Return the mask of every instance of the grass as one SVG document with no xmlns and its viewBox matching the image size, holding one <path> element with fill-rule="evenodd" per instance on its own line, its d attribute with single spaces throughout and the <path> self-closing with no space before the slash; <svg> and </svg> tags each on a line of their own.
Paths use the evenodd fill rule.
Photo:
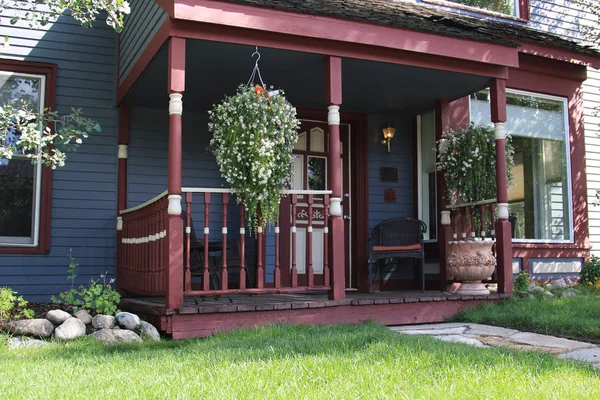
<svg viewBox="0 0 600 400">
<path fill-rule="evenodd" d="M 401 335 L 373 322 L 360 325 L 321 326 L 317 327 L 281 325 L 236 331 L 201 340 L 172 341 L 150 344 L 105 347 L 88 339 L 67 343 L 56 343 L 41 349 L 7 350 L 0 345 L 0 391 L 3 399 L 22 398 L 32 399 L 123 398 L 163 399 L 167 398 L 238 399 L 262 398 L 275 399 L 360 399 L 511 399 L 600 398 L 599 372 L 584 364 L 556 359 L 548 355 L 493 348 L 485 349 L 438 341 L 432 338 Z"/>
<path fill-rule="evenodd" d="M 490 303 L 478 308 L 465 310 L 452 319 L 455 321 L 462 321 L 495 325 L 549 334 L 554 334 L 598 341 L 600 340 L 600 292 L 596 290 L 588 290 L 580 289 L 575 297 L 562 297 L 556 296 L 552 298 L 514 298 L 506 300 L 501 303 Z"/>
</svg>

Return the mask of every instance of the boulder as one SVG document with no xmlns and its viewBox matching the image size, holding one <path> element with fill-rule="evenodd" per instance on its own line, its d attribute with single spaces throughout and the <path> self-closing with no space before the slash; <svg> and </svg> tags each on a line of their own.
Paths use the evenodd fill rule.
<svg viewBox="0 0 600 400">
<path fill-rule="evenodd" d="M 160 341 L 160 334 L 158 330 L 151 324 L 147 322 L 143 321 L 141 321 L 140 325 L 141 337 L 150 341 L 154 341 L 156 342 Z"/>
<path fill-rule="evenodd" d="M 540 286 L 536 286 L 531 290 L 534 292 L 543 292 L 546 290 L 542 287 Z"/>
<path fill-rule="evenodd" d="M 86 332 L 86 327 L 84 323 L 80 320 L 76 318 L 72 317 L 68 319 L 55 329 L 54 334 L 54 338 L 61 340 L 71 340 L 75 339 L 79 337 L 85 336 Z"/>
<path fill-rule="evenodd" d="M 48 342 L 42 340 L 25 337 L 13 337 L 8 340 L 8 348 L 11 349 L 26 348 L 39 347 L 43 346 L 48 345 Z"/>
<path fill-rule="evenodd" d="M 554 294 L 548 291 L 546 291 L 542 294 L 545 295 L 547 297 L 554 297 Z"/>
<path fill-rule="evenodd" d="M 127 312 L 121 312 L 116 314 L 116 318 L 120 326 L 126 329 L 132 330 L 137 330 L 140 326 L 140 319 L 137 315 Z"/>
<path fill-rule="evenodd" d="M 109 345 L 120 343 L 141 342 L 141 339 L 136 333 L 129 330 L 102 329 L 90 335 L 92 337 L 103 342 L 104 344 Z"/>
<path fill-rule="evenodd" d="M 46 319 L 47 319 L 55 325 L 60 325 L 71 317 L 72 316 L 68 313 L 64 311 L 60 310 L 51 310 L 46 313 Z"/>
<path fill-rule="evenodd" d="M 92 316 L 85 310 L 80 310 L 74 314 L 74 318 L 75 317 L 83 322 L 83 323 L 87 325 L 91 323 L 92 323 Z"/>
<path fill-rule="evenodd" d="M 552 282 L 552 286 L 555 288 L 564 288 L 568 285 L 567 284 L 563 279 L 559 279 Z"/>
<path fill-rule="evenodd" d="M 8 322 L 7 326 L 9 331 L 10 332 L 16 335 L 24 335 L 42 337 L 50 337 L 54 330 L 54 326 L 49 320 L 45 319 L 37 319 L 21 320 Z"/>
<path fill-rule="evenodd" d="M 115 317 L 107 315 L 97 314 L 99 315 L 94 316 L 92 320 L 92 324 L 94 328 L 99 329 L 111 329 L 115 326 L 116 322 L 116 321 Z"/>
<path fill-rule="evenodd" d="M 97 331 L 98 331 L 98 329 L 93 327 L 93 325 L 92 324 L 88 324 L 87 326 L 86 324 L 86 335 L 90 335 Z"/>
<path fill-rule="evenodd" d="M 576 296 L 576 293 L 573 291 L 567 290 L 569 291 L 562 292 L 560 296 L 561 297 L 571 297 Z"/>
</svg>

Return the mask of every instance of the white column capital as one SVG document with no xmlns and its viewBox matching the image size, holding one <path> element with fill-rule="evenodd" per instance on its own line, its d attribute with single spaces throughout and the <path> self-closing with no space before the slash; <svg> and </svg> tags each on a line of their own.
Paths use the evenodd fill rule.
<svg viewBox="0 0 600 400">
<path fill-rule="evenodd" d="M 508 220 L 509 216 L 509 211 L 508 207 L 509 207 L 508 203 L 498 203 L 497 206 L 497 218 L 500 219 Z"/>
<path fill-rule="evenodd" d="M 340 123 L 340 115 L 339 110 L 340 106 L 332 105 L 328 107 L 328 124 L 331 125 L 339 125 Z"/>
<path fill-rule="evenodd" d="M 451 221 L 450 216 L 450 211 L 441 211 L 441 222 L 440 220 L 441 225 L 450 225 Z"/>
<path fill-rule="evenodd" d="M 342 216 L 341 198 L 336 197 L 332 197 L 331 199 L 330 197 L 330 211 L 329 209 L 330 216 Z"/>
<path fill-rule="evenodd" d="M 496 123 L 495 124 L 495 139 L 498 140 L 502 140 L 506 138 L 506 132 L 505 123 L 503 122 L 498 122 Z"/>
<path fill-rule="evenodd" d="M 118 217 L 117 218 L 117 231 L 122 231 L 123 227 L 123 221 L 121 216 L 120 216 Z"/>
<path fill-rule="evenodd" d="M 169 114 L 171 115 L 176 114 L 181 115 L 183 110 L 182 99 L 182 94 L 180 93 L 173 93 L 169 94 L 170 99 L 169 104 Z"/>
<path fill-rule="evenodd" d="M 168 214 L 171 215 L 181 215 L 182 211 L 181 204 L 182 195 L 169 195 L 168 198 L 169 203 L 168 204 Z"/>
<path fill-rule="evenodd" d="M 118 146 L 118 158 L 121 159 L 127 159 L 128 157 L 128 145 L 121 144 L 119 145 Z"/>
</svg>

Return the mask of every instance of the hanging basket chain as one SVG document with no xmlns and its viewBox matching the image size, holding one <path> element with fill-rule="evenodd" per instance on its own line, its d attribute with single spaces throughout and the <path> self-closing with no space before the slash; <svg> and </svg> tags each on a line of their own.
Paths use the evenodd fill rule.
<svg viewBox="0 0 600 400">
<path fill-rule="evenodd" d="M 257 74 L 259 78 L 261 86 L 266 89 L 266 86 L 262 78 L 258 63 L 261 57 L 260 53 L 258 51 L 258 46 L 256 46 L 255 51 L 256 52 L 252 53 L 251 58 L 254 58 L 255 54 L 257 57 L 256 61 L 252 72 L 249 80 L 246 86 L 250 87 L 253 83 Z"/>
</svg>

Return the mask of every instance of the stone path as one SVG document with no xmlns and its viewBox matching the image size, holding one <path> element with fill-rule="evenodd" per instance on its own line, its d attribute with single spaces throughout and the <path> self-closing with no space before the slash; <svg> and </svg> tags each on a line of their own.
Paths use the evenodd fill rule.
<svg viewBox="0 0 600 400">
<path fill-rule="evenodd" d="M 505 347 L 520 350 L 538 351 L 552 354 L 563 359 L 569 359 L 592 363 L 595 368 L 600 368 L 600 347 L 594 344 L 551 336 L 486 325 L 471 323 L 443 323 L 435 324 L 400 326 L 390 327 L 393 331 L 405 334 L 416 335 L 428 335 L 444 341 L 463 343 L 479 347 Z"/>
</svg>

